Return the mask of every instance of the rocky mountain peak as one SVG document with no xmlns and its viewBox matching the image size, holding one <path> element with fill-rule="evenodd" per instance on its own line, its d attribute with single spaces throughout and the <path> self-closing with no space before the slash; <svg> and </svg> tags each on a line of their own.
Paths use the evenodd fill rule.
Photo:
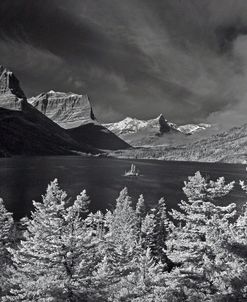
<svg viewBox="0 0 247 302">
<path fill-rule="evenodd" d="M 168 133 L 171 129 L 176 129 L 174 124 L 168 122 L 163 115 L 164 114 L 161 114 L 156 118 L 148 120 L 140 120 L 136 118 L 127 117 L 121 121 L 114 123 L 105 124 L 106 127 L 110 130 L 119 135 L 123 134 L 123 135 L 131 133 L 136 133 L 140 131 L 145 131 L 145 129 L 149 129 L 154 132 L 161 135 L 164 133 Z"/>
<path fill-rule="evenodd" d="M 2 66 L 0 66 L 0 107 L 7 109 L 19 111 L 23 109 L 23 106 L 26 102 L 26 97 L 23 91 L 20 86 L 19 81 L 12 72 Z"/>
<path fill-rule="evenodd" d="M 80 126 L 85 124 L 92 123 L 96 123 L 96 121 L 92 108 L 88 95 L 81 95 L 70 92 L 67 93 L 63 92 L 56 92 L 52 90 L 41 94 L 35 97 L 29 98 L 28 102 L 37 109 L 51 119 L 62 127 L 68 129 Z"/>
<path fill-rule="evenodd" d="M 160 114 L 157 119 L 158 119 L 160 130 L 159 128 L 160 134 L 161 134 L 170 132 L 171 128 L 171 126 L 168 122 L 164 117 L 163 114 Z"/>
<path fill-rule="evenodd" d="M 19 98 L 26 99 L 26 97 L 23 91 L 20 86 L 19 81 L 12 72 L 2 66 L 0 66 L 0 94 L 11 93 L 15 95 L 15 96 Z"/>
</svg>

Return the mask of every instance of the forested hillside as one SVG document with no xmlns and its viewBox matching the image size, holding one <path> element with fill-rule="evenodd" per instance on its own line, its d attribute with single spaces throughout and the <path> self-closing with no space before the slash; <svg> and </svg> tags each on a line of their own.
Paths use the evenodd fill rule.
<svg viewBox="0 0 247 302">
<path fill-rule="evenodd" d="M 89 213 L 88 208 L 90 201 L 84 189 L 73 202 L 59 186 L 56 179 L 49 185 L 46 193 L 43 197 L 43 203 L 34 202 L 34 210 L 29 218 L 22 219 L 17 229 L 11 214 L 6 209 L 1 199 L 0 206 L 0 262 L 1 266 L 0 285 L 1 301 L 101 301 L 163 302 L 168 301 L 247 301 L 247 209 L 245 204 L 242 210 L 237 212 L 235 204 L 216 205 L 217 200 L 225 197 L 234 187 L 234 182 L 226 183 L 223 177 L 215 181 L 205 180 L 198 171 L 185 182 L 183 190 L 187 199 L 179 203 L 179 210 L 167 211 L 165 199 L 160 199 L 155 208 L 147 209 L 143 195 L 133 202 L 126 187 L 120 193 L 113 211 Z M 247 186 L 244 181 L 239 181 L 243 190 L 247 192 Z"/>
<path fill-rule="evenodd" d="M 154 158 L 168 160 L 194 161 L 209 162 L 217 162 L 219 161 L 229 163 L 247 163 L 247 123 L 242 126 L 231 128 L 230 130 L 188 144 L 170 147 L 162 146 L 158 146 L 150 148 L 139 148 L 128 150 L 116 151 L 113 156 L 128 158 L 144 158 L 149 159 Z"/>
</svg>

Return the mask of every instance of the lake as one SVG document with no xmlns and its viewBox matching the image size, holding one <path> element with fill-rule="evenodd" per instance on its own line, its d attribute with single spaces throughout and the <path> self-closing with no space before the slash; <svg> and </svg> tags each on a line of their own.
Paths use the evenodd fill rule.
<svg viewBox="0 0 247 302">
<path fill-rule="evenodd" d="M 105 158 L 100 158 L 73 156 L 52 156 L 48 157 L 26 157 L 4 158 L 0 159 L 0 196 L 4 199 L 7 209 L 15 213 L 15 218 L 21 217 L 29 213 L 32 208 L 32 200 L 41 201 L 41 195 L 45 193 L 48 183 L 58 177 L 60 187 L 65 190 L 68 194 L 74 198 L 85 188 L 91 200 L 91 210 L 94 211 L 100 209 L 112 209 L 121 189 L 127 186 L 134 203 L 140 194 L 144 193 L 144 197 L 149 207 L 154 206 L 161 197 L 165 197 L 168 208 L 175 207 L 179 201 L 185 197 L 182 190 L 183 184 L 187 177 L 194 174 L 198 170 L 205 176 L 207 176 L 214 180 L 220 176 L 224 176 L 228 182 L 233 180 L 237 181 L 247 179 L 247 174 L 244 165 L 234 164 L 212 163 L 182 162 L 173 162 L 150 160 L 128 160 Z M 239 208 L 245 201 L 247 196 L 240 188 L 238 184 L 228 197 L 224 199 L 224 203 L 236 202 Z M 131 162 L 141 171 L 142 176 L 135 178 L 124 177 L 124 172 L 130 169 Z"/>
</svg>

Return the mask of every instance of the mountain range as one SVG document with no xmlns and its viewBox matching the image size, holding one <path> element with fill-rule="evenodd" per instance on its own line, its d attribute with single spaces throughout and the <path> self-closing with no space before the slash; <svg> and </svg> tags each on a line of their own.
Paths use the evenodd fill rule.
<svg viewBox="0 0 247 302">
<path fill-rule="evenodd" d="M 100 124 L 95 116 L 88 96 L 76 94 L 69 92 L 60 92 L 50 91 L 28 99 L 21 87 L 19 81 L 12 72 L 0 65 L 0 157 L 23 155 L 67 155 L 87 153 L 94 154 L 108 154 L 119 157 L 140 158 L 157 158 L 167 160 L 206 161 L 214 162 L 215 161 L 247 163 L 247 124 L 240 127 L 236 127 L 224 132 L 209 136 L 216 128 L 208 124 L 197 124 L 177 125 L 166 120 L 162 114 L 155 118 L 146 121 L 128 117 L 117 123 Z"/>
<path fill-rule="evenodd" d="M 28 101 L 32 106 L 50 119 L 64 129 L 69 136 L 78 142 L 82 142 L 99 149 L 108 150 L 113 150 L 130 148 L 130 145 L 128 144 L 98 122 L 95 117 L 88 95 L 80 95 L 69 92 L 69 93 L 50 91 L 49 92 L 41 94 L 35 97 L 28 99 Z"/>
<path fill-rule="evenodd" d="M 56 155 L 85 153 L 98 154 L 103 152 L 98 149 L 109 149 L 109 150 L 130 148 L 130 146 L 114 134 L 104 127 L 96 123 L 89 100 L 86 96 L 81 96 L 68 93 L 56 93 L 50 92 L 28 100 L 20 86 L 19 81 L 12 72 L 1 66 L 0 67 L 0 156 L 2 157 L 16 155 Z"/>
<path fill-rule="evenodd" d="M 128 117 L 121 121 L 120 122 L 104 124 L 104 126 L 121 138 L 130 144 L 134 146 L 146 146 L 169 145 L 173 145 L 179 143 L 185 143 L 192 140 L 188 139 L 188 135 L 194 135 L 200 131 L 205 130 L 212 126 L 208 124 L 190 124 L 178 126 L 172 122 L 168 122 L 162 114 L 161 114 L 156 118 L 148 120 L 141 120 L 134 118 Z"/>
</svg>

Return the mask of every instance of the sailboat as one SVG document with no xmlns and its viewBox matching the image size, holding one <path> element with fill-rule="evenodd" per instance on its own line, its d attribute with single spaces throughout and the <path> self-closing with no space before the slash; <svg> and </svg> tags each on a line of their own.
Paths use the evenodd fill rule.
<svg viewBox="0 0 247 302">
<path fill-rule="evenodd" d="M 131 169 L 129 171 L 125 171 L 124 177 L 125 176 L 139 176 L 140 175 L 139 172 L 134 164 L 131 164 Z"/>
</svg>

